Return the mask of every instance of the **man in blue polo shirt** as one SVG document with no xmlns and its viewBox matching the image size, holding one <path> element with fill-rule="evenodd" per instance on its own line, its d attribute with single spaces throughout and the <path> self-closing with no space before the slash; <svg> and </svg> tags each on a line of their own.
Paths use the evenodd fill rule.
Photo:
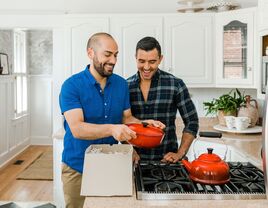
<svg viewBox="0 0 268 208">
<path fill-rule="evenodd" d="M 63 165 L 62 170 L 62 177 L 65 201 L 68 208 L 76 208 L 83 207 L 84 197 L 80 195 L 82 173 L 83 169 L 84 155 L 86 148 L 93 144 L 115 144 L 119 141 L 125 141 L 136 137 L 136 133 L 122 123 L 140 122 L 141 121 L 132 116 L 130 108 L 128 86 L 126 81 L 118 75 L 113 74 L 113 68 L 117 61 L 118 47 L 112 36 L 106 33 L 96 33 L 88 39 L 87 50 L 88 56 L 91 64 L 87 66 L 84 71 L 74 75 L 65 81 L 62 87 L 60 95 L 60 103 L 61 111 L 65 118 L 64 127 L 66 132 L 64 138 L 64 148 L 62 158 Z M 161 122 L 152 120 L 145 120 L 150 124 L 162 128 L 166 127 Z"/>
</svg>

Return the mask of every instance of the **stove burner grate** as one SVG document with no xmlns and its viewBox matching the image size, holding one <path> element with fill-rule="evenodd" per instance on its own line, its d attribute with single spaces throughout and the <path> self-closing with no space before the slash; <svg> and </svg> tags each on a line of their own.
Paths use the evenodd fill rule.
<svg viewBox="0 0 268 208">
<path fill-rule="evenodd" d="M 137 191 L 140 191 L 150 193 L 172 193 L 185 194 L 189 193 L 198 194 L 236 194 L 265 193 L 264 178 L 262 171 L 257 168 L 251 164 L 247 163 L 233 162 L 229 163 L 230 171 L 230 180 L 227 184 L 217 185 L 208 185 L 194 182 L 189 178 L 188 173 L 182 164 L 179 163 L 175 164 L 170 164 L 152 161 L 144 161 L 139 164 L 138 168 L 136 168 L 135 173 Z"/>
</svg>

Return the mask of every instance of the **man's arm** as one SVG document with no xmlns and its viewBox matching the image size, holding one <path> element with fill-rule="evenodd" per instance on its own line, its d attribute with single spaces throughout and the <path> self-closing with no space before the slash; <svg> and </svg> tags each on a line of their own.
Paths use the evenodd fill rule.
<svg viewBox="0 0 268 208">
<path fill-rule="evenodd" d="M 177 154 L 179 158 L 180 159 L 186 155 L 195 137 L 191 134 L 186 132 L 184 132 L 182 136 L 180 146 L 178 150 Z"/>
<path fill-rule="evenodd" d="M 129 128 L 125 125 L 119 124 L 115 125 L 111 124 L 96 124 L 88 123 L 84 122 L 84 118 L 83 114 L 82 109 L 78 108 L 77 109 L 73 109 L 65 112 L 64 113 L 65 118 L 69 126 L 74 137 L 76 138 L 88 140 L 92 140 L 110 136 L 113 136 L 116 140 L 121 141 L 130 140 L 128 139 L 136 138 L 136 133 Z"/>
<path fill-rule="evenodd" d="M 166 161 L 175 163 L 182 159 L 185 156 L 189 149 L 191 145 L 193 140 L 194 140 L 194 136 L 192 134 L 185 132 L 184 132 L 182 136 L 181 142 L 179 147 L 177 153 L 170 152 L 165 155 L 163 159 Z"/>
<path fill-rule="evenodd" d="M 179 89 L 176 98 L 177 109 L 179 110 L 180 114 L 185 126 L 184 128 L 180 146 L 178 149 L 177 153 L 173 153 L 171 152 L 167 153 L 164 157 L 164 160 L 166 160 L 170 162 L 176 162 L 180 160 L 188 151 L 189 147 L 191 146 L 192 142 L 196 136 L 199 127 L 198 122 L 198 117 L 195 106 L 190 97 L 190 95 L 186 86 L 182 80 L 179 83 Z"/>
</svg>

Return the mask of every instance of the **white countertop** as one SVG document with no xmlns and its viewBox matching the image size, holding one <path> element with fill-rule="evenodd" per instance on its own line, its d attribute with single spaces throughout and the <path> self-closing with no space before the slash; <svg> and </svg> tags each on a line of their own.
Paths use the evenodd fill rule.
<svg viewBox="0 0 268 208">
<path fill-rule="evenodd" d="M 268 208 L 268 200 L 137 200 L 135 194 L 131 197 L 87 197 L 84 204 L 84 208 L 127 208 L 125 207 L 138 208 L 167 208 L 200 208 L 204 207 L 209 208 L 227 208 L 225 207 L 234 208 Z"/>
</svg>

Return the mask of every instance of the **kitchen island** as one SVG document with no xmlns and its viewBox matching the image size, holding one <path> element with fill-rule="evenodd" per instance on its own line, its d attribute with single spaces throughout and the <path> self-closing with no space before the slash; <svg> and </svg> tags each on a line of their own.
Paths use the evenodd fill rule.
<svg viewBox="0 0 268 208">
<path fill-rule="evenodd" d="M 126 207 L 135 208 L 179 208 L 179 207 L 184 208 L 201 208 L 205 207 L 214 208 L 227 208 L 225 207 L 232 208 L 268 208 L 268 200 L 163 200 L 137 200 L 135 194 L 130 197 L 87 197 L 84 204 L 84 208 L 128 208 Z"/>
<path fill-rule="evenodd" d="M 223 207 L 238 208 L 248 208 L 268 208 L 268 200 L 262 200 L 264 199 L 256 200 L 200 200 L 163 200 L 165 201 L 157 200 L 137 200 L 135 190 L 133 186 L 133 196 L 117 197 L 87 197 L 83 208 L 114 208 L 133 207 L 137 208 L 142 207 L 170 207 L 168 208 L 177 207 L 188 207 L 193 208 L 198 207 L 207 207 L 209 206 L 219 208 Z M 242 153 L 245 159 L 251 161 L 255 161 L 258 167 L 262 169 L 262 161 L 260 156 L 260 152 L 262 145 L 262 134 L 243 134 L 223 133 L 223 139 L 228 146 Z M 62 145 L 62 141 L 64 133 L 64 130 L 60 130 L 54 137 L 54 153 L 56 153 L 54 160 L 56 159 L 58 162 L 53 164 L 55 165 L 54 170 L 58 171 L 58 174 L 54 174 L 54 181 L 55 185 L 54 194 L 56 201 L 59 201 L 56 207 L 62 207 L 63 201 L 63 197 L 60 178 L 60 170 Z M 215 120 L 209 119 L 204 122 L 200 122 L 200 131 L 215 131 L 212 126 L 215 125 Z M 217 139 L 209 138 L 201 138 L 202 141 L 221 143 L 223 141 Z M 177 134 L 179 139 L 183 127 L 179 120 L 177 122 Z M 58 146 L 56 145 L 58 142 Z M 59 183 L 55 183 L 57 181 Z"/>
<path fill-rule="evenodd" d="M 83 208 L 120 208 L 127 207 L 144 208 L 148 207 L 150 208 L 155 207 L 160 208 L 164 207 L 173 208 L 182 207 L 197 208 L 204 207 L 223 208 L 227 207 L 234 208 L 268 208 L 268 200 L 264 199 L 257 199 L 235 200 L 137 200 L 136 195 L 135 188 L 132 196 L 126 196 L 122 197 L 118 196 L 110 197 L 87 197 Z M 244 134 L 224 133 L 222 138 L 226 145 L 231 148 L 241 153 L 245 160 L 250 161 L 254 161 L 255 165 L 262 169 L 262 162 L 260 153 L 262 145 L 262 134 Z M 215 131 L 212 126 L 215 124 L 215 120 L 210 119 L 200 123 L 200 131 Z M 222 141 L 214 138 L 200 138 L 201 141 L 217 143 L 222 143 Z M 182 129 L 181 125 L 179 120 L 176 126 L 181 128 L 177 128 L 177 134 L 179 139 Z"/>
</svg>

